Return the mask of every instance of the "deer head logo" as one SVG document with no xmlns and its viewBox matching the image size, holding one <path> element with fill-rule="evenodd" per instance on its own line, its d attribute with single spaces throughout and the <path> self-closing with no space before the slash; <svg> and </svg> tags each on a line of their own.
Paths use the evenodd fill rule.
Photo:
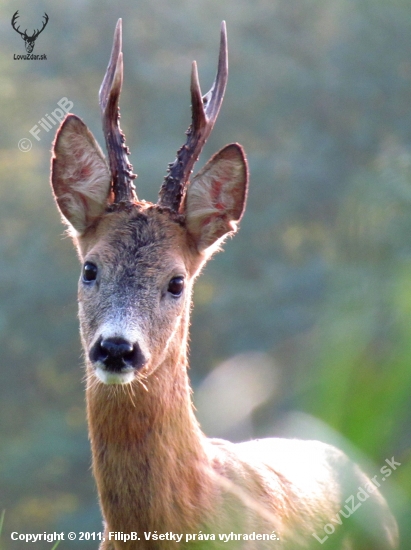
<svg viewBox="0 0 411 550">
<path fill-rule="evenodd" d="M 15 31 L 21 35 L 24 40 L 25 44 L 25 48 L 27 53 L 32 53 L 34 48 L 35 42 L 41 32 L 43 31 L 47 24 L 49 19 L 48 15 L 45 13 L 43 17 L 44 18 L 43 27 L 39 30 L 35 30 L 31 36 L 27 35 L 27 28 L 24 33 L 19 31 L 20 27 L 16 27 L 16 22 L 19 16 L 17 10 L 14 14 L 11 21 L 12 26 Z"/>
</svg>

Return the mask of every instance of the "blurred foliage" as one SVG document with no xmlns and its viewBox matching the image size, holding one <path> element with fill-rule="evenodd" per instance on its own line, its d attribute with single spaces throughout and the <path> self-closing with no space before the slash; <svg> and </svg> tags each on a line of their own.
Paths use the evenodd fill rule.
<svg viewBox="0 0 411 550">
<path fill-rule="evenodd" d="M 66 4 L 37 0 L 17 3 L 5 0 L 0 5 L 0 358 L 0 510 L 6 509 L 1 549 L 20 548 L 9 540 L 9 532 L 99 531 L 101 523 L 91 472 L 82 383 L 81 355 L 76 316 L 77 261 L 69 240 L 64 237 L 48 184 L 49 152 L 54 133 L 41 130 L 39 143 L 28 133 L 40 118 L 53 111 L 62 97 L 68 98 L 102 144 L 97 93 L 108 61 L 115 21 L 123 17 L 125 77 L 122 99 L 122 122 L 136 167 L 139 195 L 154 202 L 168 161 L 173 160 L 189 122 L 189 75 L 191 59 L 197 59 L 204 91 L 214 79 L 220 20 L 227 19 L 230 60 L 229 84 L 223 109 L 202 161 L 230 140 L 244 144 L 252 170 L 248 208 L 239 233 L 197 281 L 191 339 L 191 375 L 195 388 L 217 366 L 212 383 L 201 387 L 215 387 L 219 364 L 238 354 L 260 354 L 273 370 L 271 395 L 262 403 L 255 397 L 243 430 L 234 424 L 233 439 L 240 434 L 340 438 L 372 476 L 392 455 L 402 464 L 382 489 L 399 519 L 404 550 L 411 546 L 411 246 L 411 4 L 406 0 L 239 0 L 118 1 L 77 0 Z M 9 23 L 18 8 L 23 28 L 33 29 L 46 11 L 50 23 L 36 42 L 34 53 L 47 53 L 47 61 L 15 61 L 12 54 L 25 54 L 23 41 Z M 16 145 L 21 138 L 32 138 L 32 151 L 23 154 Z M 237 389 L 239 397 L 246 388 L 247 375 L 243 373 Z M 232 365 L 221 367 L 227 385 Z M 210 436 L 219 428 L 206 424 Z"/>
</svg>

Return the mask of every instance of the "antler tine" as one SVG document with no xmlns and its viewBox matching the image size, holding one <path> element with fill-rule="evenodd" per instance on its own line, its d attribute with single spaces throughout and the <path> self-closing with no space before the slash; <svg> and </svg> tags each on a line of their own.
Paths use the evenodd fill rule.
<svg viewBox="0 0 411 550">
<path fill-rule="evenodd" d="M 198 159 L 202 149 L 211 132 L 216 120 L 224 97 L 228 76 L 227 35 L 225 21 L 221 23 L 220 47 L 217 74 L 213 84 L 208 93 L 202 96 L 198 76 L 197 65 L 194 60 L 192 67 L 191 84 L 192 123 L 187 132 L 187 142 L 178 150 L 176 160 L 170 164 L 159 194 L 159 205 L 168 207 L 178 213 L 183 198 L 186 186 L 194 165 Z"/>
<path fill-rule="evenodd" d="M 119 19 L 116 26 L 110 60 L 99 93 L 99 102 L 102 114 L 103 130 L 106 142 L 112 179 L 112 188 L 114 195 L 114 203 L 127 202 L 133 202 L 137 200 L 133 180 L 137 177 L 133 172 L 133 168 L 128 159 L 129 150 L 125 143 L 125 137 L 120 127 L 119 121 L 120 117 L 119 102 L 123 78 L 122 30 L 122 20 Z"/>
</svg>

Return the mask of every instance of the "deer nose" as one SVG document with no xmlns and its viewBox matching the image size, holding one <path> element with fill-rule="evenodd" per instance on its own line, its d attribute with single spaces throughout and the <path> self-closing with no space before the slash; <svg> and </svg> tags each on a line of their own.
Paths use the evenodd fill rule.
<svg viewBox="0 0 411 550">
<path fill-rule="evenodd" d="M 90 359 L 93 363 L 98 362 L 103 363 L 107 371 L 115 372 L 119 372 L 132 369 L 139 369 L 147 362 L 138 344 L 134 344 L 120 337 L 112 337 L 110 338 L 101 338 L 95 343 L 90 352 Z"/>
</svg>

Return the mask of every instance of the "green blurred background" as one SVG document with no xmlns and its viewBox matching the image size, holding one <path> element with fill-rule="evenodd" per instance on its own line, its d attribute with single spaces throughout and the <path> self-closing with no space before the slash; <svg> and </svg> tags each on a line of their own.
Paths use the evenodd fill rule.
<svg viewBox="0 0 411 550">
<path fill-rule="evenodd" d="M 123 125 L 136 173 L 139 196 L 154 202 L 168 162 L 173 160 L 190 120 L 189 76 L 191 60 L 197 59 L 203 91 L 208 91 L 216 70 L 220 20 L 228 21 L 230 76 L 223 109 L 199 165 L 229 141 L 239 141 L 247 151 L 251 173 L 249 201 L 240 232 L 208 266 L 196 285 L 191 335 L 191 374 L 198 413 L 206 433 L 236 440 L 273 435 L 321 439 L 342 446 L 371 476 L 378 474 L 386 458 L 402 463 L 381 488 L 400 522 L 403 550 L 411 548 L 411 211 L 411 3 L 407 0 L 166 0 L 117 1 L 77 0 L 69 2 L 3 0 L 0 5 L 0 509 L 7 510 L 0 545 L 2 550 L 27 548 L 27 544 L 10 541 L 10 532 L 100 531 L 101 521 L 91 471 L 84 407 L 83 369 L 76 314 L 76 290 L 79 268 L 74 250 L 61 225 L 48 182 L 51 144 L 56 130 L 41 131 L 37 142 L 28 131 L 65 96 L 102 144 L 97 93 L 108 62 L 115 22 L 123 17 L 125 78 L 121 104 Z M 35 44 L 34 54 L 47 54 L 47 61 L 16 61 L 12 55 L 25 53 L 23 39 L 10 27 L 11 16 L 19 9 L 21 30 L 38 28 L 46 11 L 50 22 Z M 18 141 L 29 137 L 34 145 L 28 153 L 19 150 Z M 61 543 L 60 548 L 95 548 L 97 544 Z M 52 544 L 42 543 L 32 548 L 51 548 Z"/>
</svg>

